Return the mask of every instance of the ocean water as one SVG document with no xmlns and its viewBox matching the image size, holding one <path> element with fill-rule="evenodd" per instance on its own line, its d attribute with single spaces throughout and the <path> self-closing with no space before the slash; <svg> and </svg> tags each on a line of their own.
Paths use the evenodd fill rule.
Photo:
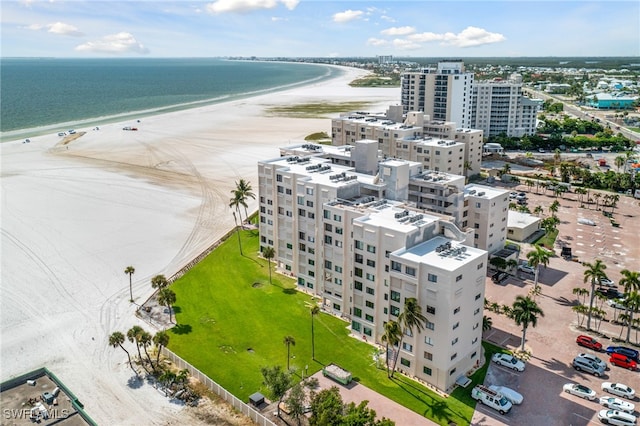
<svg viewBox="0 0 640 426">
<path fill-rule="evenodd" d="M 279 90 L 335 77 L 342 71 L 335 68 L 321 65 L 279 62 L 237 61 L 207 58 L 181 59 L 67 59 L 45 58 L 2 58 L 0 64 L 0 140 L 5 141 L 130 118 L 195 107 Z"/>
</svg>

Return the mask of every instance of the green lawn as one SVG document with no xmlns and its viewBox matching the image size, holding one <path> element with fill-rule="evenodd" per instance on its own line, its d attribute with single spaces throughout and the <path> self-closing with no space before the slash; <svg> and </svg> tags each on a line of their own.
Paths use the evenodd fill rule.
<svg viewBox="0 0 640 426">
<path fill-rule="evenodd" d="M 351 371 L 356 381 L 443 425 L 453 421 L 460 425 L 469 424 L 476 402 L 469 397 L 470 388 L 455 390 L 452 397 L 444 399 L 416 382 L 399 375 L 389 380 L 384 369 L 376 368 L 373 357 L 375 348 L 349 336 L 349 323 L 322 312 L 315 317 L 315 362 L 311 358 L 311 297 L 296 291 L 294 280 L 274 273 L 270 284 L 266 260 L 257 257 L 259 241 L 258 231 L 243 231 L 242 238 L 244 256 L 239 255 L 237 238 L 231 237 L 172 286 L 177 296 L 176 315 L 178 325 L 171 330 L 169 348 L 199 369 L 236 396 L 244 400 L 255 391 L 267 392 L 262 385 L 260 367 L 280 365 L 286 368 L 287 349 L 283 342 L 284 335 L 292 335 L 297 343 L 291 347 L 291 368 L 296 370 L 298 379 L 308 365 L 308 375 L 317 372 L 325 365 L 334 362 Z M 486 371 L 486 366 L 473 375 L 474 383 L 483 381 Z M 485 346 L 489 357 L 497 348 Z"/>
</svg>

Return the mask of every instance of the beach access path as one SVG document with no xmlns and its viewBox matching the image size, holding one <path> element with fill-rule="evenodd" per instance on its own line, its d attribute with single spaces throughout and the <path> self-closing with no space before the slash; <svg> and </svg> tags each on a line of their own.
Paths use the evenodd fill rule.
<svg viewBox="0 0 640 426">
<path fill-rule="evenodd" d="M 80 398 L 90 416 L 100 424 L 185 424 L 181 406 L 171 403 L 148 384 L 131 380 L 133 375 L 126 363 L 126 353 L 108 346 L 108 336 L 115 331 L 125 332 L 136 323 L 153 333 L 158 331 L 134 317 L 136 307 L 152 294 L 150 278 L 158 274 L 170 276 L 235 226 L 228 201 L 238 179 L 248 179 L 257 194 L 257 161 L 279 156 L 278 147 L 298 142 L 311 133 L 324 131 L 330 134 L 330 118 L 288 118 L 264 113 L 269 106 L 319 102 L 372 102 L 370 111 L 382 112 L 400 101 L 400 88 L 350 88 L 347 83 L 367 72 L 350 68 L 344 76 L 291 90 L 194 109 L 99 126 L 99 130 L 77 129 L 87 133 L 65 145 L 57 134 L 33 137 L 28 144 L 21 141 L 2 143 L 1 277 L 0 286 L 0 381 L 43 366 L 50 369 Z M 123 270 L 129 265 L 134 265 L 133 286 L 134 305 L 129 302 L 129 279 Z M 250 199 L 249 212 L 257 209 L 257 201 Z M 136 126 L 138 131 L 122 131 L 125 126 Z M 124 343 L 133 355 L 136 346 Z"/>
</svg>

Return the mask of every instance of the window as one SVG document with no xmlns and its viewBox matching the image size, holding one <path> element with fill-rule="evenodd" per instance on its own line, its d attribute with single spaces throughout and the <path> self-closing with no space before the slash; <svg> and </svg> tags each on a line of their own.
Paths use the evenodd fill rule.
<svg viewBox="0 0 640 426">
<path fill-rule="evenodd" d="M 366 287 L 366 293 L 372 295 L 376 294 L 375 293 L 374 289 L 370 287 Z"/>
<path fill-rule="evenodd" d="M 331 236 L 327 235 L 325 235 L 324 240 L 325 244 L 332 244 L 333 241 Z"/>
<path fill-rule="evenodd" d="M 306 205 L 309 207 L 313 207 L 314 204 L 313 201 L 306 201 Z"/>
<path fill-rule="evenodd" d="M 459 326 L 459 322 L 457 322 L 453 325 L 452 329 L 454 330 L 458 328 Z"/>
<path fill-rule="evenodd" d="M 358 281 L 354 281 L 354 286 L 356 290 L 362 291 L 363 285 L 362 283 Z"/>
<path fill-rule="evenodd" d="M 367 251 L 371 253 L 375 253 L 376 251 L 376 247 L 371 245 L 367 245 Z"/>
<path fill-rule="evenodd" d="M 391 300 L 395 301 L 396 302 L 400 302 L 400 300 L 401 296 L 399 292 L 392 290 L 391 291 Z"/>
<path fill-rule="evenodd" d="M 313 219 L 315 218 L 315 214 L 311 212 L 309 212 L 307 216 L 309 219 Z"/>
<path fill-rule="evenodd" d="M 328 260 L 325 260 L 325 268 L 330 270 L 331 268 L 332 270 L 332 262 Z"/>
<path fill-rule="evenodd" d="M 425 323 L 426 328 L 432 330 L 432 332 L 435 328 L 435 323 L 431 322 L 432 321 L 427 320 L 426 325 Z"/>
<path fill-rule="evenodd" d="M 431 376 L 432 374 L 432 369 L 428 367 L 424 366 L 423 369 L 423 373 L 426 375 Z"/>
<path fill-rule="evenodd" d="M 412 345 L 406 342 L 403 342 L 403 348 L 405 351 L 412 352 L 413 347 L 412 346 Z"/>
<path fill-rule="evenodd" d="M 358 249 L 363 249 L 364 246 L 362 241 L 355 240 L 355 248 Z"/>
<path fill-rule="evenodd" d="M 363 277 L 363 270 L 360 268 L 354 268 L 354 275 L 358 277 Z"/>
<path fill-rule="evenodd" d="M 429 273 L 428 276 L 428 281 L 430 282 L 432 282 L 436 283 L 437 281 L 437 275 L 436 275 Z"/>
<path fill-rule="evenodd" d="M 457 359 L 457 353 L 453 353 L 455 354 L 451 355 L 450 360 L 451 360 L 453 361 L 456 357 Z"/>
<path fill-rule="evenodd" d="M 287 243 L 286 247 L 288 248 L 286 249 L 292 249 L 293 245 L 291 243 Z"/>
<path fill-rule="evenodd" d="M 362 310 L 359 308 L 355 308 L 354 306 L 354 316 L 357 317 L 361 318 L 362 316 Z"/>
<path fill-rule="evenodd" d="M 339 215 L 334 215 L 333 218 L 333 220 L 337 222 L 341 222 L 341 216 Z"/>
<path fill-rule="evenodd" d="M 310 247 L 308 249 L 308 253 L 311 254 L 315 254 L 315 249 L 314 249 Z"/>
<path fill-rule="evenodd" d="M 337 227 L 335 229 L 335 233 L 338 234 L 342 235 L 343 233 L 343 228 Z"/>
<path fill-rule="evenodd" d="M 425 344 L 427 344 L 431 346 L 433 346 L 434 342 L 433 344 L 433 338 L 431 337 L 425 337 Z"/>
<path fill-rule="evenodd" d="M 373 309 L 374 309 L 374 303 L 370 301 L 366 301 L 365 303 L 366 307 Z"/>
<path fill-rule="evenodd" d="M 473 328 L 473 330 L 477 329 L 479 327 L 479 323 L 476 323 Z"/>
<path fill-rule="evenodd" d="M 361 329 L 361 324 L 359 322 L 353 321 L 352 322 L 352 329 L 355 331 L 360 331 Z"/>
<path fill-rule="evenodd" d="M 292 190 L 289 188 L 287 188 L 285 192 L 286 192 L 287 195 L 291 195 L 292 194 Z"/>
<path fill-rule="evenodd" d="M 329 219 L 331 218 L 331 214 L 330 211 L 326 210 L 323 211 L 323 216 L 325 219 Z"/>
<path fill-rule="evenodd" d="M 481 293 L 479 293 L 475 296 L 475 300 L 477 300 L 481 297 Z"/>
<path fill-rule="evenodd" d="M 302 217 L 305 217 L 306 215 L 306 211 L 303 209 L 298 209 L 298 215 Z"/>
<path fill-rule="evenodd" d="M 477 356 L 477 352 L 473 352 L 471 356 L 469 357 L 472 359 L 476 357 Z M 477 342 L 477 337 L 474 342 L 473 342 L 474 344 L 476 340 Z"/>
<path fill-rule="evenodd" d="M 341 307 L 339 304 L 334 303 L 333 305 L 333 309 L 339 311 L 340 311 Z"/>
<path fill-rule="evenodd" d="M 406 266 L 405 268 L 405 272 L 407 275 L 415 277 L 416 275 L 416 269 L 412 267 Z"/>
<path fill-rule="evenodd" d="M 354 262 L 362 264 L 363 262 L 363 255 L 357 253 L 355 254 L 355 258 Z"/>
<path fill-rule="evenodd" d="M 375 267 L 376 263 L 374 260 L 368 259 L 367 260 L 367 266 L 374 267 Z"/>
<path fill-rule="evenodd" d="M 454 374 L 455 374 L 456 370 L 456 368 L 453 368 L 450 372 L 449 374 L 450 376 Z"/>
<path fill-rule="evenodd" d="M 474 311 L 474 315 L 476 315 L 480 312 L 480 308 L 476 308 Z"/>
<path fill-rule="evenodd" d="M 453 312 L 454 315 L 460 312 L 460 307 L 456 307 Z"/>
<path fill-rule="evenodd" d="M 374 322 L 374 319 L 372 315 L 366 314 L 365 315 L 365 319 L 370 322 Z"/>
<path fill-rule="evenodd" d="M 304 196 L 298 196 L 297 199 L 297 204 L 300 205 L 304 205 Z"/>
<path fill-rule="evenodd" d="M 425 351 L 424 352 L 424 358 L 430 361 L 434 360 L 433 359 L 433 354 L 429 352 Z"/>
<path fill-rule="evenodd" d="M 332 232 L 333 228 L 333 226 L 331 224 L 327 223 L 325 223 L 325 231 Z"/>
<path fill-rule="evenodd" d="M 483 262 L 482 262 L 477 266 L 477 270 L 481 270 L 479 269 L 483 268 Z"/>
<path fill-rule="evenodd" d="M 396 316 L 396 317 L 400 315 L 400 308 L 393 305 L 390 305 L 391 315 Z"/>
<path fill-rule="evenodd" d="M 299 243 L 299 250 L 303 252 L 306 251 L 306 245 L 303 243 Z"/>
<path fill-rule="evenodd" d="M 335 242 L 335 246 L 341 248 L 343 246 L 342 241 L 336 240 Z"/>
<path fill-rule="evenodd" d="M 435 311 L 435 307 L 427 305 L 426 310 L 426 312 L 431 314 L 435 314 L 436 310 Z"/>
<path fill-rule="evenodd" d="M 410 361 L 404 358 L 401 358 L 401 363 L 403 366 L 410 367 L 411 364 Z"/>
<path fill-rule="evenodd" d="M 402 267 L 401 263 L 395 261 L 391 261 L 391 268 L 392 270 L 400 272 Z"/>
<path fill-rule="evenodd" d="M 276 176 L 276 181 L 278 182 L 282 182 L 283 178 L 282 179 L 282 175 L 278 174 Z"/>
<path fill-rule="evenodd" d="M 342 279 L 336 278 L 334 278 L 334 283 L 337 285 L 342 285 Z"/>
<path fill-rule="evenodd" d="M 452 343 L 452 346 L 456 344 L 457 343 L 459 339 L 456 337 L 457 338 L 453 339 L 451 345 Z"/>
<path fill-rule="evenodd" d="M 313 195 L 314 190 L 312 189 L 314 188 L 306 188 L 306 194 L 309 195 Z"/>
<path fill-rule="evenodd" d="M 375 275 L 373 274 L 367 273 L 366 275 L 366 279 L 371 281 L 375 281 Z"/>
<path fill-rule="evenodd" d="M 336 265 L 334 269 L 335 269 L 336 272 L 341 273 L 342 273 L 343 269 L 341 266 Z"/>
<path fill-rule="evenodd" d="M 315 260 L 313 259 L 308 259 L 308 264 L 312 266 L 316 265 L 315 264 Z"/>
<path fill-rule="evenodd" d="M 456 277 L 456 282 L 461 281 L 462 279 L 462 275 L 460 275 Z"/>
</svg>

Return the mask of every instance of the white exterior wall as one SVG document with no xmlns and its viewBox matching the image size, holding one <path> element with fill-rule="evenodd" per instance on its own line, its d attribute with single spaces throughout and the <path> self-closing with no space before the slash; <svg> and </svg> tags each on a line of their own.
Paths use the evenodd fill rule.
<svg viewBox="0 0 640 426">
<path fill-rule="evenodd" d="M 467 214 L 466 216 L 467 226 L 474 229 L 475 233 L 474 237 L 474 246 L 485 250 L 491 254 L 503 248 L 506 241 L 507 229 L 508 207 L 509 200 L 508 191 L 480 185 L 468 185 L 465 189 L 465 199 L 467 202 Z"/>
</svg>

